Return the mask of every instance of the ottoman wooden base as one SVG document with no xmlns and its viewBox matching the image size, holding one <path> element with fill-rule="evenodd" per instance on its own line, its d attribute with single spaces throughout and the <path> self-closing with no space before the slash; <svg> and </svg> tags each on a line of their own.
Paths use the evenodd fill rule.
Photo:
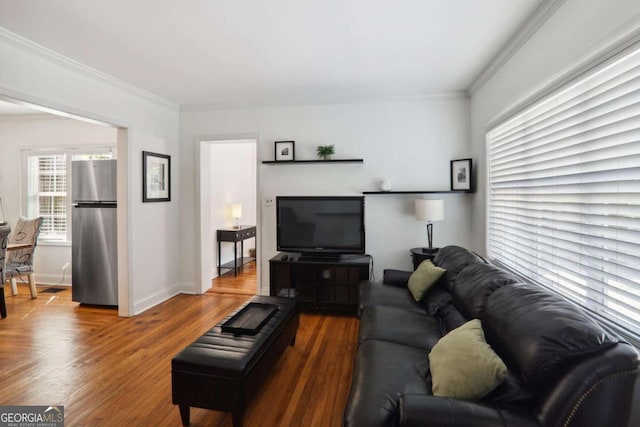
<svg viewBox="0 0 640 427">
<path fill-rule="evenodd" d="M 183 425 L 190 425 L 190 407 L 195 407 L 231 412 L 234 427 L 242 427 L 244 412 L 250 400 L 288 345 L 293 345 L 299 324 L 299 313 L 296 301 L 292 299 L 262 296 L 255 296 L 249 302 L 278 305 L 279 309 L 276 313 L 260 330 L 256 335 L 236 335 L 221 332 L 220 323 L 203 335 L 172 359 L 172 400 L 179 408 Z M 244 307 L 229 315 L 227 319 Z"/>
</svg>

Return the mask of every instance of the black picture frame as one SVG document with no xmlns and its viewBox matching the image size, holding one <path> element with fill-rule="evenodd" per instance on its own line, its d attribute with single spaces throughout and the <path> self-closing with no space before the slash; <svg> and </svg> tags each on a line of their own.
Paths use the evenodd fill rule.
<svg viewBox="0 0 640 427">
<path fill-rule="evenodd" d="M 275 141 L 274 146 L 274 160 L 278 162 L 295 161 L 295 141 Z"/>
<path fill-rule="evenodd" d="M 473 181 L 472 158 L 467 158 L 465 159 L 461 159 L 451 160 L 450 165 L 450 191 L 473 192 Z"/>
<path fill-rule="evenodd" d="M 171 157 L 168 155 L 144 151 L 142 159 L 143 163 L 143 202 L 166 202 L 171 201 Z"/>
</svg>

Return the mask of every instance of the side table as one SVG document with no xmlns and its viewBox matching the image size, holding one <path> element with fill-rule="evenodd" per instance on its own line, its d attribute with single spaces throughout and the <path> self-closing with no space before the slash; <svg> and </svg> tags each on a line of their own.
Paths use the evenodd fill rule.
<svg viewBox="0 0 640 427">
<path fill-rule="evenodd" d="M 439 248 L 434 248 L 432 251 L 427 248 L 412 248 L 410 251 L 412 259 L 414 270 L 415 271 L 420 264 L 425 260 L 430 259 L 428 260 L 433 260 L 437 254 Z"/>
<path fill-rule="evenodd" d="M 247 263 L 256 260 L 252 257 L 244 257 L 244 240 L 256 237 L 256 226 L 239 226 L 237 227 L 226 228 L 217 230 L 218 256 L 218 275 L 221 275 L 221 269 L 230 269 L 234 270 L 234 276 L 237 276 L 238 270 L 242 269 L 242 266 Z M 234 260 L 224 264 L 221 263 L 221 242 L 232 242 L 234 245 Z M 238 255 L 237 244 L 239 241 L 241 246 L 239 257 Z"/>
</svg>

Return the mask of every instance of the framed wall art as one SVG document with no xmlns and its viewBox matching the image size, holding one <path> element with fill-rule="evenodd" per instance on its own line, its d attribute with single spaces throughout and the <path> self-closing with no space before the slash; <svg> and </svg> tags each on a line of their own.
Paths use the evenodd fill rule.
<svg viewBox="0 0 640 427">
<path fill-rule="evenodd" d="M 167 155 L 143 151 L 143 202 L 163 202 L 171 200 L 171 160 L 169 155 Z"/>
<path fill-rule="evenodd" d="M 451 191 L 458 191 L 471 192 L 473 187 L 472 182 L 472 159 L 467 159 L 451 160 L 450 170 L 451 178 L 450 176 L 451 187 Z"/>
<path fill-rule="evenodd" d="M 274 156 L 275 161 L 295 161 L 295 141 L 275 141 L 275 158 Z"/>
</svg>

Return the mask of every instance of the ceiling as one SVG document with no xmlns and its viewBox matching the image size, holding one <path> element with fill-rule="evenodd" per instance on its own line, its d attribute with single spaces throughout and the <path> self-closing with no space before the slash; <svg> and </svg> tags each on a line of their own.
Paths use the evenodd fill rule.
<svg viewBox="0 0 640 427">
<path fill-rule="evenodd" d="M 183 106 L 246 106 L 403 96 L 415 96 L 465 91 L 544 0 L 269 0 L 68 0 L 62 1 L 32 0 L 26 1 L 0 0 L 0 26 L 25 38 L 118 79 Z"/>
</svg>

